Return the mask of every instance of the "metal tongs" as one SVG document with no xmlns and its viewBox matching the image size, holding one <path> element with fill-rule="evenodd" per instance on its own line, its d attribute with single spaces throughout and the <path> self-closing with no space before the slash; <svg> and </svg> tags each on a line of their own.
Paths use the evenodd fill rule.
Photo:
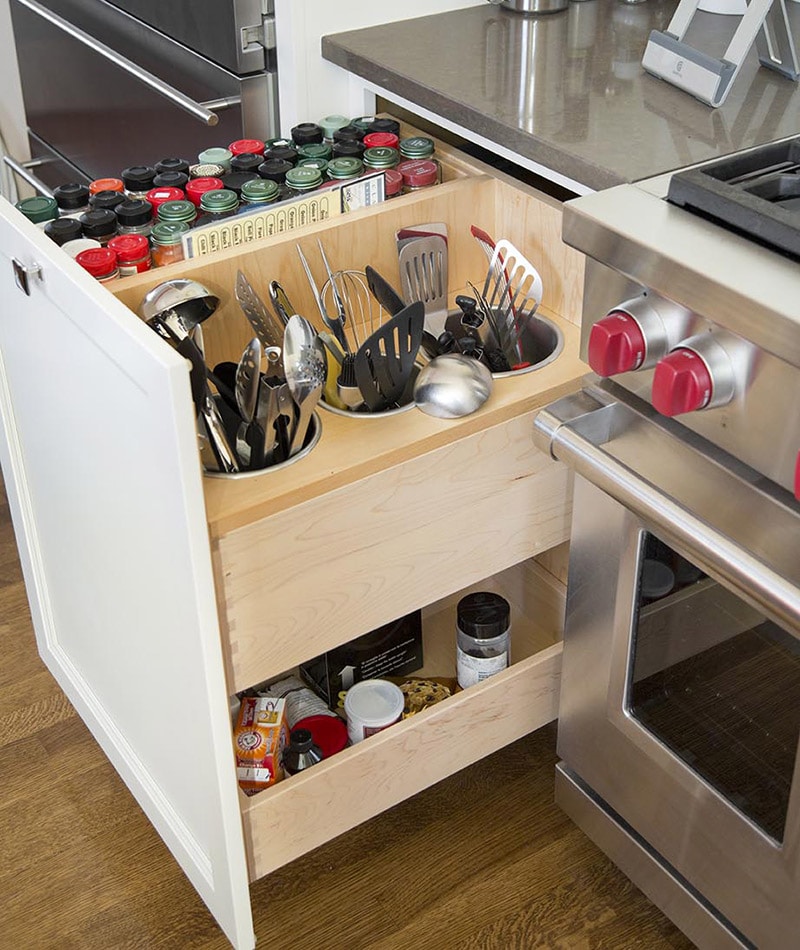
<svg viewBox="0 0 800 950">
<path fill-rule="evenodd" d="M 318 239 L 318 245 L 329 280 L 333 286 L 333 294 L 337 313 L 335 317 L 329 315 L 320 290 L 315 281 L 308 262 L 299 244 L 296 246 L 323 323 L 330 331 L 345 352 L 350 353 L 351 349 L 345 333 L 346 313 L 344 304 L 335 285 L 335 281 L 321 242 Z"/>
</svg>

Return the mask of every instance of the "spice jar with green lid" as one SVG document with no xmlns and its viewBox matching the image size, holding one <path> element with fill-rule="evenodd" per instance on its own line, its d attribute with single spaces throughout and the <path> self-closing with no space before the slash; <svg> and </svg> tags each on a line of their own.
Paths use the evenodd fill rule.
<svg viewBox="0 0 800 950">
<path fill-rule="evenodd" d="M 364 116 L 351 119 L 350 124 L 358 130 L 362 139 L 371 129 L 372 122 L 374 121 L 375 116 Z"/>
<path fill-rule="evenodd" d="M 318 124 L 323 132 L 323 141 L 332 142 L 336 131 L 349 125 L 350 123 L 348 118 L 342 115 L 337 115 L 333 114 L 325 117 L 319 120 Z"/>
<path fill-rule="evenodd" d="M 306 166 L 318 169 L 323 176 L 326 174 L 328 166 L 328 160 L 320 158 L 302 158 L 298 163 L 298 167 L 306 167 Z"/>
<path fill-rule="evenodd" d="M 399 154 L 398 150 L 390 147 L 382 146 L 365 149 L 362 160 L 366 169 L 377 169 L 384 170 L 387 168 L 394 168 L 397 164 L 399 160 Z"/>
<path fill-rule="evenodd" d="M 180 200 L 167 201 L 159 205 L 157 209 L 157 217 L 159 222 L 183 223 L 189 225 L 195 220 L 197 213 L 197 208 L 193 202 L 185 199 Z"/>
<path fill-rule="evenodd" d="M 235 191 L 228 189 L 218 189 L 205 192 L 201 197 L 200 206 L 200 211 L 208 216 L 209 220 L 226 217 L 234 214 L 240 202 Z"/>
<path fill-rule="evenodd" d="M 229 149 L 221 147 L 210 147 L 201 152 L 198 156 L 198 162 L 201 164 L 213 164 L 221 166 L 226 171 L 230 171 L 230 163 L 233 156 Z"/>
<path fill-rule="evenodd" d="M 277 182 L 267 179 L 254 179 L 247 182 L 242 186 L 241 195 L 242 202 L 248 204 L 265 204 L 273 202 L 277 200 L 279 196 L 280 188 Z"/>
<path fill-rule="evenodd" d="M 435 149 L 433 140 L 426 136 L 412 136 L 400 140 L 399 147 L 400 154 L 405 158 L 414 159 L 423 159 L 430 158 L 433 154 Z"/>
<path fill-rule="evenodd" d="M 152 258 L 154 266 L 162 266 L 184 260 L 182 242 L 182 236 L 190 230 L 189 224 L 178 222 L 158 222 L 153 228 L 150 237 L 152 248 Z"/>
<path fill-rule="evenodd" d="M 323 180 L 322 173 L 316 168 L 309 166 L 299 166 L 292 169 L 286 173 L 286 184 L 291 192 L 295 194 L 303 194 L 314 190 L 322 184 Z"/>
<path fill-rule="evenodd" d="M 332 159 L 328 164 L 326 172 L 329 179 L 336 180 L 346 180 L 356 178 L 363 174 L 364 169 L 363 162 L 358 158 L 351 156 L 345 156 Z"/>
<path fill-rule="evenodd" d="M 299 158 L 321 158 L 327 160 L 331 159 L 332 153 L 331 145 L 324 143 L 313 143 L 299 145 L 297 151 Z"/>
<path fill-rule="evenodd" d="M 17 202 L 15 207 L 28 219 L 42 228 L 49 222 L 59 217 L 59 210 L 56 200 L 51 197 L 37 196 L 23 199 Z"/>
</svg>

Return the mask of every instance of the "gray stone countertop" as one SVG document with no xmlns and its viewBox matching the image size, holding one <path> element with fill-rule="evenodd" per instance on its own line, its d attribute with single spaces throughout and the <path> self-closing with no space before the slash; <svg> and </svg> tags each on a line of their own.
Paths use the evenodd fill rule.
<svg viewBox="0 0 800 950">
<path fill-rule="evenodd" d="M 387 97 L 443 120 L 444 126 L 478 138 L 528 168 L 549 170 L 584 187 L 573 190 L 597 190 L 627 181 L 635 181 L 769 141 L 800 133 L 800 91 L 797 84 L 759 65 L 755 49 L 751 50 L 724 105 L 716 110 L 642 70 L 641 60 L 650 29 L 665 29 L 677 4 L 672 0 L 649 0 L 635 5 L 612 0 L 572 1 L 564 11 L 531 18 L 488 4 L 322 37 L 322 57 L 360 77 Z M 721 56 L 740 18 L 698 12 L 685 39 L 698 49 Z M 800 2 L 787 4 L 800 46 Z"/>
</svg>

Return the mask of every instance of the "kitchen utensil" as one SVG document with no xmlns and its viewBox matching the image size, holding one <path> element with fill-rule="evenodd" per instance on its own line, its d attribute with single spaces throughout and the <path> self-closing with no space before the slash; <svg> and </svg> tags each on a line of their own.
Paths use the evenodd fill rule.
<svg viewBox="0 0 800 950">
<path fill-rule="evenodd" d="M 425 315 L 424 304 L 420 301 L 414 301 L 377 329 L 362 345 L 356 354 L 355 367 L 356 380 L 369 411 L 379 411 L 395 404 L 408 384 L 422 339 Z"/>
<path fill-rule="evenodd" d="M 237 432 L 236 447 L 237 454 L 245 466 L 249 466 L 251 459 L 251 451 L 254 439 L 254 435 L 251 428 L 256 408 L 259 388 L 262 342 L 255 336 L 245 349 L 237 367 L 235 379 L 235 392 L 237 408 L 242 419 Z M 263 435 L 259 439 L 263 444 Z"/>
<path fill-rule="evenodd" d="M 513 366 L 523 360 L 520 341 L 525 324 L 535 313 L 542 299 L 543 285 L 541 277 L 536 269 L 512 243 L 502 238 L 497 242 L 482 293 L 490 312 L 495 318 L 494 332 L 498 333 L 498 343 Z"/>
<path fill-rule="evenodd" d="M 337 300 L 345 316 L 345 327 L 349 328 L 353 343 L 353 351 L 357 350 L 363 340 L 382 324 L 383 310 L 375 301 L 369 289 L 365 272 L 353 270 L 341 270 L 331 274 L 321 290 L 323 301 L 327 309 L 331 301 L 337 307 Z"/>
<path fill-rule="evenodd" d="M 297 312 L 290 302 L 288 297 L 285 291 L 276 279 L 269 282 L 269 292 L 270 300 L 277 315 L 284 327 L 292 315 Z"/>
<path fill-rule="evenodd" d="M 270 358 L 270 353 L 274 358 L 270 361 L 275 362 L 280 356 L 280 349 L 283 344 L 283 328 L 268 311 L 263 301 L 240 269 L 237 273 L 235 285 L 235 294 L 241 308 Z M 277 357 L 274 356 L 277 349 Z"/>
<path fill-rule="evenodd" d="M 360 408 L 364 403 L 364 398 L 358 385 L 356 377 L 355 366 L 356 354 L 347 354 L 342 364 L 336 383 L 336 390 L 339 401 L 347 408 L 353 410 Z"/>
<path fill-rule="evenodd" d="M 393 316 L 405 308 L 404 300 L 382 275 L 368 264 L 365 268 L 365 274 L 370 291 L 383 309 Z"/>
<path fill-rule="evenodd" d="M 305 272 L 323 323 L 333 334 L 346 353 L 351 350 L 344 331 L 344 318 L 337 312 L 336 317 L 332 317 L 328 314 L 319 289 L 315 281 L 309 265 L 300 245 L 296 245 L 298 253 Z"/>
<path fill-rule="evenodd" d="M 448 312 L 447 298 L 448 278 L 448 266 L 447 243 L 441 236 L 433 235 L 415 239 L 404 244 L 399 253 L 399 265 L 404 298 L 406 302 L 422 301 L 425 309 L 425 329 L 436 338 L 444 330 Z"/>
<path fill-rule="evenodd" d="M 457 418 L 475 412 L 486 400 L 491 393 L 493 381 L 490 370 L 478 360 L 460 353 L 448 353 L 433 359 L 420 371 L 414 386 L 414 398 L 416 406 L 427 414 L 441 418 Z"/>
<path fill-rule="evenodd" d="M 202 322 L 212 315 L 219 305 L 219 298 L 213 294 L 200 282 L 190 279 L 171 279 L 156 285 L 145 296 L 140 306 L 140 314 L 146 322 L 152 325 L 154 320 L 176 327 L 178 323 L 183 331 L 179 336 L 189 333 L 193 327 Z"/>
<path fill-rule="evenodd" d="M 299 315 L 293 315 L 285 328 L 283 358 L 286 381 L 297 408 L 297 419 L 290 436 L 289 458 L 302 448 L 311 417 L 325 385 L 327 366 L 323 347 L 312 324 Z"/>
<path fill-rule="evenodd" d="M 447 242 L 448 233 L 446 223 L 442 222 L 435 222 L 405 227 L 400 229 L 395 232 L 395 238 L 398 255 L 404 244 L 418 238 L 432 236 L 440 236 Z"/>
<path fill-rule="evenodd" d="M 471 235 L 476 238 L 480 246 L 483 250 L 491 267 L 496 269 L 500 264 L 493 264 L 494 255 L 496 244 L 494 240 L 487 232 L 473 224 L 470 228 Z M 507 272 L 503 268 L 503 274 L 506 280 L 509 278 Z"/>
</svg>

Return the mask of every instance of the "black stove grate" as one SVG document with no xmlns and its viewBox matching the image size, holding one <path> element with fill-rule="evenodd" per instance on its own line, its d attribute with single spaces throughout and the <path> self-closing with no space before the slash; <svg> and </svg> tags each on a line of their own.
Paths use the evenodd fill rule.
<svg viewBox="0 0 800 950">
<path fill-rule="evenodd" d="M 670 181 L 667 200 L 705 218 L 736 231 L 759 243 L 800 259 L 800 136 L 792 139 L 738 153 L 700 167 L 676 173 Z"/>
</svg>

